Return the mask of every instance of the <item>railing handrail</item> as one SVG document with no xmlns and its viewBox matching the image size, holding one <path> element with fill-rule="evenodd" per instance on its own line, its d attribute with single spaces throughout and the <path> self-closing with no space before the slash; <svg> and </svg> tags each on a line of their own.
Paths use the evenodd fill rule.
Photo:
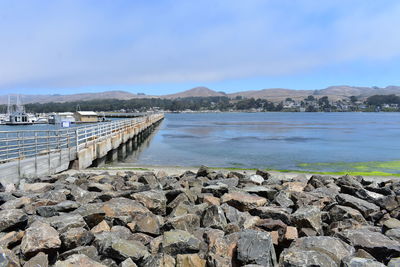
<svg viewBox="0 0 400 267">
<path fill-rule="evenodd" d="M 78 127 L 62 129 L 46 130 L 31 130 L 9 131 L 0 131 L 0 160 L 1 162 L 17 159 L 23 157 L 31 157 L 43 154 L 43 150 L 48 152 L 65 148 L 76 148 L 76 152 L 89 144 L 117 134 L 129 127 L 154 119 L 159 116 L 161 117 L 161 114 L 152 114 L 145 117 L 139 117 L 108 122 L 102 122 L 95 125 L 85 125 Z"/>
</svg>

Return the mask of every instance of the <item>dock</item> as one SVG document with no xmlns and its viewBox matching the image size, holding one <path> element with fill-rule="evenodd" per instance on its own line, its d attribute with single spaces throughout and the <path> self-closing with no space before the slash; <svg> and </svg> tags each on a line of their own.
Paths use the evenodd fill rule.
<svg viewBox="0 0 400 267">
<path fill-rule="evenodd" d="M 17 183 L 21 178 L 36 177 L 50 175 L 70 169 L 75 169 L 80 170 L 92 166 L 101 166 L 108 162 L 124 158 L 129 153 L 150 134 L 153 130 L 164 118 L 164 114 L 153 114 L 140 117 L 131 118 L 85 126 L 56 130 L 32 130 L 10 131 L 0 131 L 0 182 L 5 184 L 10 183 Z"/>
</svg>

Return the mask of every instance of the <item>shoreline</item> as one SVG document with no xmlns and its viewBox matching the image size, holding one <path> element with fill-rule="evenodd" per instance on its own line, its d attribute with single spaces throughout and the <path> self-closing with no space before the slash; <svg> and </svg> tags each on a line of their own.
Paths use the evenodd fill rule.
<svg viewBox="0 0 400 267">
<path fill-rule="evenodd" d="M 201 166 L 174 166 L 152 165 L 132 165 L 120 166 L 106 165 L 102 167 L 93 167 L 82 170 L 69 170 L 62 173 L 74 174 L 83 172 L 88 173 L 101 173 L 106 172 L 113 174 L 122 171 L 129 171 L 141 173 L 146 172 L 150 172 L 157 173 L 162 171 L 169 175 L 180 175 L 188 170 L 196 173 Z M 394 174 L 392 175 L 375 175 L 372 173 L 366 175 L 349 171 L 350 172 L 318 172 L 306 171 L 284 170 L 276 170 L 262 169 L 265 171 L 276 177 L 281 177 L 292 178 L 302 176 L 309 178 L 314 175 L 328 175 L 337 178 L 348 174 L 354 176 L 363 176 L 366 180 L 373 181 L 371 180 L 387 181 L 393 179 L 400 179 L 399 175 Z M 218 167 L 208 167 L 210 170 L 219 171 L 226 174 L 232 171 L 245 173 L 250 175 L 255 174 L 258 169 L 256 168 L 240 168 Z"/>
</svg>

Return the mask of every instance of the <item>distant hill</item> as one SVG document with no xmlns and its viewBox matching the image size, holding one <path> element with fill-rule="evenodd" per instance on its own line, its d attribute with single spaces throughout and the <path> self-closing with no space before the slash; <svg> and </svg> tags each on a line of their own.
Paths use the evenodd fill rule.
<svg viewBox="0 0 400 267">
<path fill-rule="evenodd" d="M 179 93 L 160 96 L 162 98 L 166 98 L 173 99 L 177 98 L 194 97 L 202 97 L 221 96 L 226 96 L 226 94 L 225 93 L 217 92 L 205 87 L 196 87 L 189 90 L 184 91 Z"/>
<path fill-rule="evenodd" d="M 375 87 L 360 87 L 341 85 L 343 86 L 333 86 L 318 90 L 297 90 L 278 88 L 244 91 L 234 93 L 226 94 L 222 92 L 218 92 L 205 87 L 196 87 L 179 93 L 156 96 L 140 94 L 135 94 L 124 91 L 110 91 L 95 93 L 87 93 L 64 95 L 57 94 L 49 95 L 21 95 L 21 99 L 24 104 L 29 103 L 67 102 L 76 101 L 84 101 L 102 99 L 115 99 L 126 100 L 136 98 L 162 98 L 173 99 L 189 97 L 198 97 L 225 96 L 232 98 L 239 96 L 246 98 L 260 98 L 275 102 L 283 101 L 287 98 L 291 98 L 297 100 L 301 100 L 310 95 L 317 97 L 327 96 L 333 100 L 348 98 L 353 95 L 358 97 L 362 100 L 373 95 L 384 95 L 393 94 L 400 95 L 400 86 L 388 86 L 383 88 Z M 7 94 L 0 97 L 0 104 L 7 104 Z"/>
</svg>

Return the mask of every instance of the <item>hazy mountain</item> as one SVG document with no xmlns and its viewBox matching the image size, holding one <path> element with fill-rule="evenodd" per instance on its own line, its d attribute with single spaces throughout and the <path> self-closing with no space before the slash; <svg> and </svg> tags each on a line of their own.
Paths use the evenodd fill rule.
<svg viewBox="0 0 400 267">
<path fill-rule="evenodd" d="M 220 96 L 226 96 L 226 94 L 221 92 L 217 92 L 205 87 L 196 87 L 189 90 L 184 91 L 179 93 L 162 96 L 159 97 L 164 98 L 169 98 L 173 99 L 177 98 L 194 97 L 201 97 Z"/>
<path fill-rule="evenodd" d="M 290 98 L 298 100 L 301 100 L 310 95 L 317 97 L 327 96 L 333 100 L 347 98 L 353 95 L 365 100 L 368 96 L 380 94 L 382 95 L 393 94 L 400 95 L 400 86 L 388 86 L 384 88 L 372 87 L 362 87 L 344 86 L 332 86 L 324 89 L 316 90 L 296 90 L 277 88 L 257 90 L 245 91 L 227 94 L 223 92 L 218 92 L 205 87 L 198 87 L 178 93 L 166 95 L 155 96 L 140 94 L 135 94 L 123 91 L 110 91 L 95 93 L 87 93 L 64 95 L 55 94 L 51 95 L 21 95 L 22 103 L 38 103 L 57 102 L 82 101 L 100 99 L 115 99 L 126 100 L 134 98 L 166 98 L 170 99 L 190 97 L 225 96 L 232 98 L 239 96 L 246 98 L 260 98 L 267 99 L 271 101 L 278 102 Z M 8 95 L 0 96 L 0 104 L 7 104 Z M 15 104 L 15 97 L 13 101 Z"/>
</svg>

